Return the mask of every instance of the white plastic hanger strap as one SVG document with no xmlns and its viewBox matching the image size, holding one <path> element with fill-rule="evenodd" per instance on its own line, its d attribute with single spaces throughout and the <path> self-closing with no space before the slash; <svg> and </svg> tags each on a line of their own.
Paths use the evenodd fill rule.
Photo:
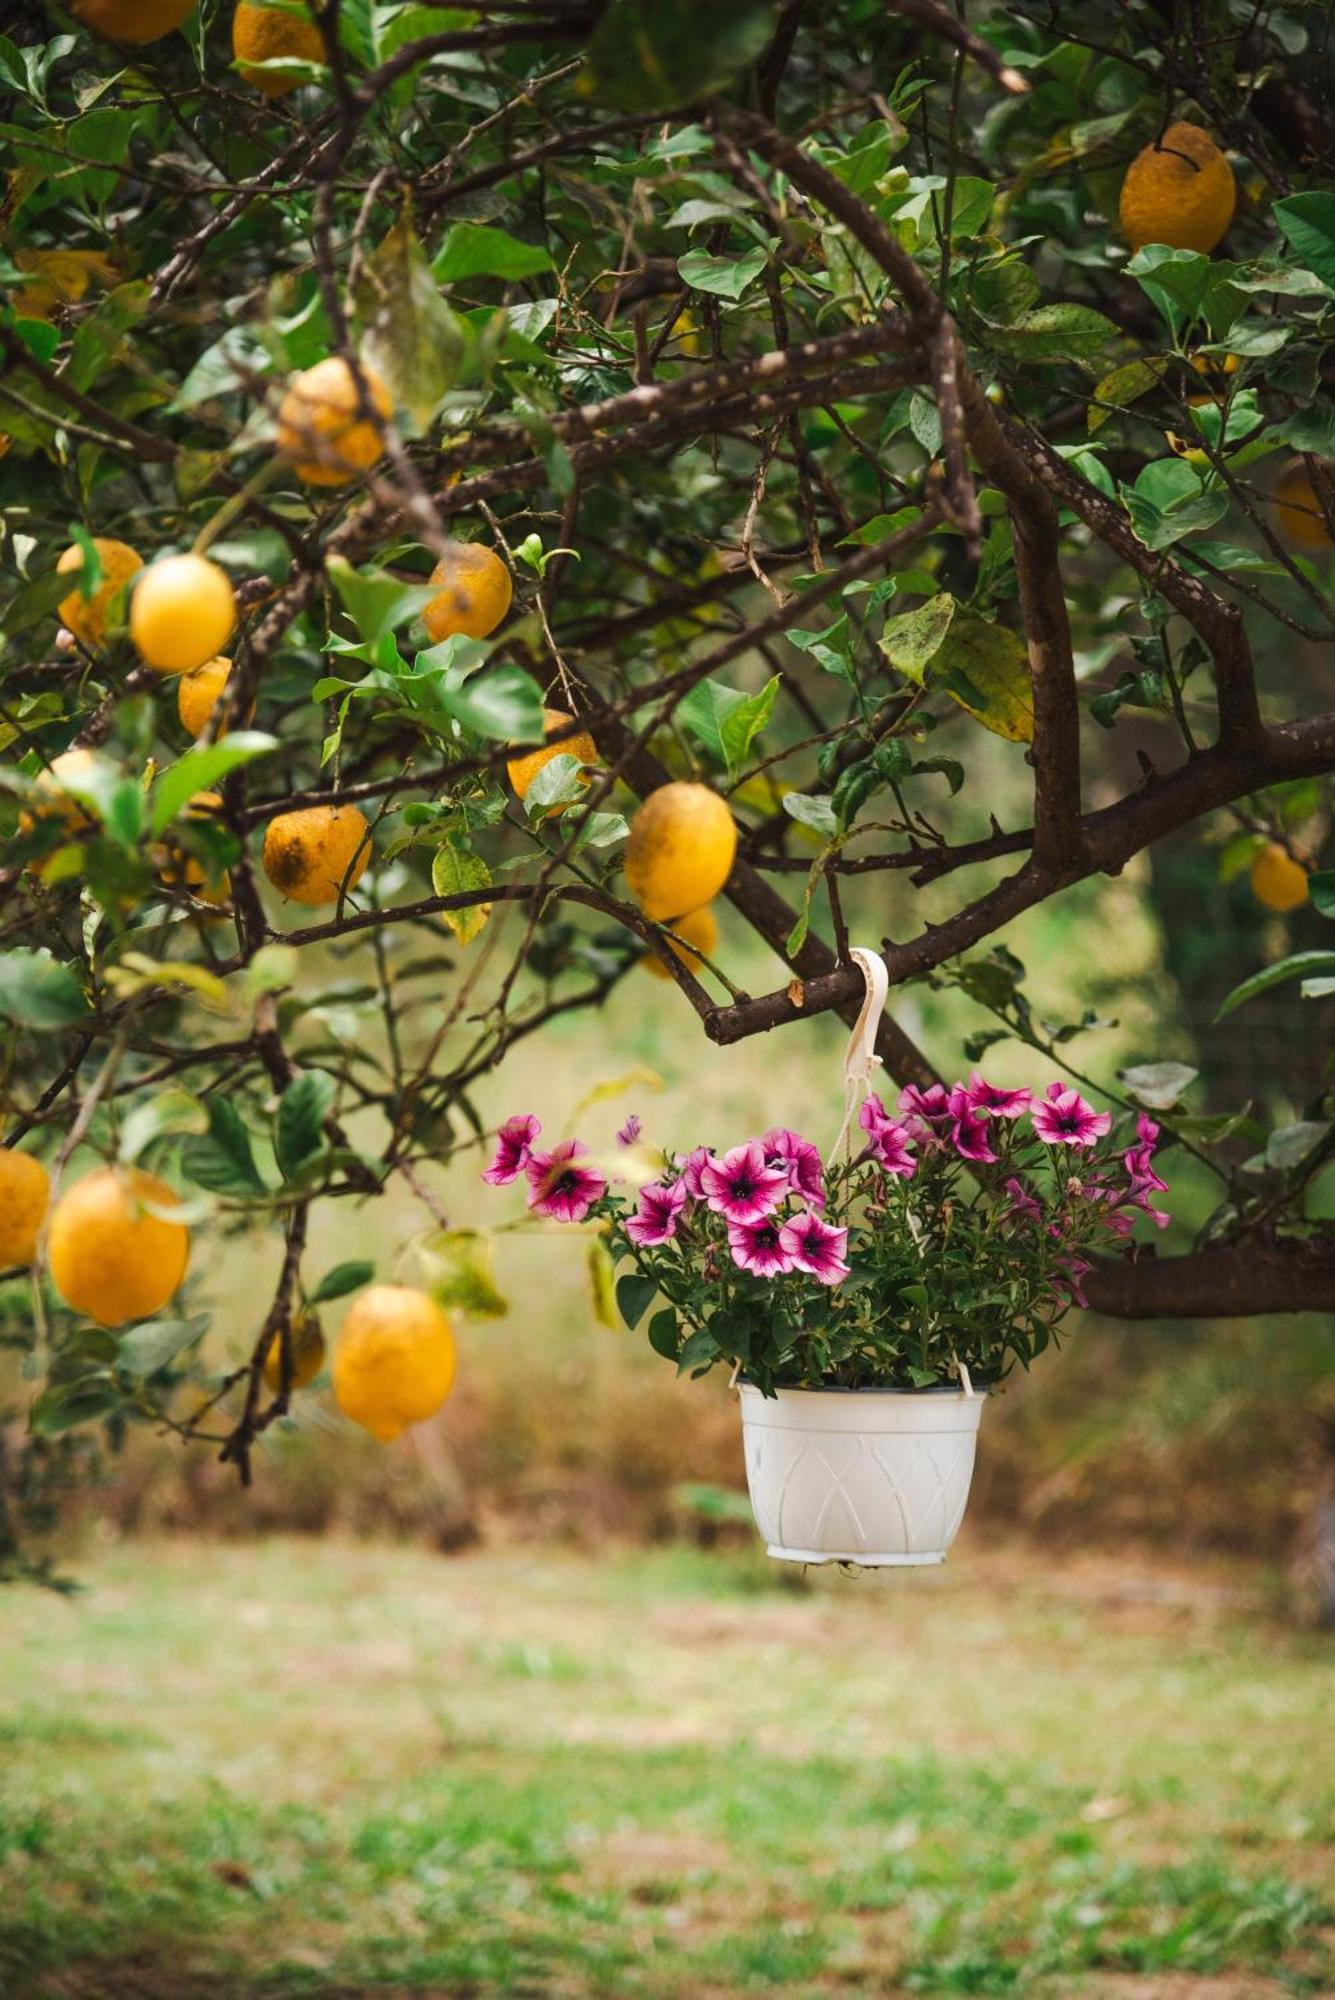
<svg viewBox="0 0 1335 2000">
<path fill-rule="evenodd" d="M 833 1158 L 847 1139 L 851 1151 L 853 1122 L 864 1101 L 871 1094 L 876 1070 L 881 1060 L 874 1048 L 888 992 L 888 971 L 880 953 L 861 947 L 852 947 L 849 954 L 862 973 L 865 984 L 864 1001 L 852 1033 L 844 1061 L 844 1118 L 832 1151 Z"/>
</svg>

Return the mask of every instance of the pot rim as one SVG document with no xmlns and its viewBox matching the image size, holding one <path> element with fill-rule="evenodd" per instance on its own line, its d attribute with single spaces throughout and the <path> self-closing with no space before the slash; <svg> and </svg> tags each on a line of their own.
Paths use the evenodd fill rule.
<svg viewBox="0 0 1335 2000">
<path fill-rule="evenodd" d="M 776 1385 L 776 1396 L 863 1397 L 878 1396 L 913 1398 L 940 1396 L 953 1396 L 967 1399 L 967 1393 L 961 1383 L 947 1383 L 913 1387 L 900 1387 L 876 1384 L 857 1387 L 834 1385 L 800 1386 Z M 995 1383 L 974 1383 L 973 1397 L 981 1400 L 989 1394 Z M 738 1378 L 737 1388 L 763 1395 L 758 1386 L 743 1375 Z"/>
</svg>

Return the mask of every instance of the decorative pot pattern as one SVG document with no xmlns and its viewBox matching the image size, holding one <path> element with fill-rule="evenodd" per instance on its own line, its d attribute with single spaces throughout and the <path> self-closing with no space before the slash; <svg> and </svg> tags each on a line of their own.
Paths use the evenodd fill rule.
<svg viewBox="0 0 1335 2000">
<path fill-rule="evenodd" d="M 747 1480 L 757 1525 L 772 1558 L 805 1563 L 847 1562 L 869 1567 L 925 1565 L 942 1562 L 959 1529 L 968 1499 L 984 1396 L 961 1391 L 781 1390 L 771 1399 L 750 1384 L 740 1387 Z"/>
</svg>

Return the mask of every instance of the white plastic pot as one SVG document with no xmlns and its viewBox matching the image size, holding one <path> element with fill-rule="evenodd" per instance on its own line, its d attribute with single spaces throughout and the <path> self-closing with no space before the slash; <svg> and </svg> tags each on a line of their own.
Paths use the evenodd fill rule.
<svg viewBox="0 0 1335 2000">
<path fill-rule="evenodd" d="M 970 1491 L 978 1429 L 985 1396 L 952 1389 L 780 1390 L 770 1399 L 753 1385 L 741 1384 L 740 1391 L 746 1470 L 753 1512 L 770 1557 L 807 1564 L 842 1562 L 870 1567 L 927 1565 L 942 1562 L 960 1527 Z"/>
</svg>

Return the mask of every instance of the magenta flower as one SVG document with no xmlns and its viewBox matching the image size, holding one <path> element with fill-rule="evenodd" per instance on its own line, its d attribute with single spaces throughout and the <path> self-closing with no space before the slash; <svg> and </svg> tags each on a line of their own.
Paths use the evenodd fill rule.
<svg viewBox="0 0 1335 2000">
<path fill-rule="evenodd" d="M 492 1186 L 506 1185 L 517 1179 L 528 1163 L 533 1141 L 541 1131 L 540 1121 L 531 1114 L 520 1114 L 510 1118 L 498 1129 L 496 1150 L 490 1165 L 483 1171 L 482 1180 Z"/>
<path fill-rule="evenodd" d="M 524 1169 L 531 1188 L 527 1206 L 535 1213 L 561 1222 L 576 1223 L 583 1220 L 592 1206 L 607 1190 L 607 1180 L 589 1165 L 578 1140 L 573 1139 L 556 1146 L 549 1154 L 531 1153 Z"/>
<path fill-rule="evenodd" d="M 701 1179 L 703 1169 L 713 1159 L 709 1147 L 699 1145 L 680 1164 L 680 1184 L 689 1200 L 700 1200 L 705 1197 Z"/>
<path fill-rule="evenodd" d="M 1053 1275 L 1052 1282 L 1053 1288 L 1079 1306 L 1087 1308 L 1089 1303 L 1083 1288 L 1083 1280 L 1094 1267 L 1088 1260 L 1073 1256 L 1063 1261 Z"/>
<path fill-rule="evenodd" d="M 975 1072 L 967 1086 L 956 1086 L 975 1111 L 1010 1120 L 1019 1118 L 1032 1103 L 1032 1092 L 1023 1088 L 1011 1090 L 991 1084 Z"/>
<path fill-rule="evenodd" d="M 766 1132 L 762 1141 L 766 1166 L 787 1174 L 789 1192 L 814 1208 L 823 1208 L 825 1200 L 823 1167 L 818 1147 L 790 1129 L 775 1127 Z"/>
<path fill-rule="evenodd" d="M 836 1285 L 849 1275 L 849 1267 L 845 1260 L 848 1236 L 848 1229 L 834 1227 L 809 1210 L 798 1214 L 785 1224 L 779 1234 L 780 1245 L 790 1258 L 792 1267 L 810 1274 L 826 1285 Z"/>
<path fill-rule="evenodd" d="M 675 1237 L 679 1221 L 686 1204 L 686 1192 L 680 1181 L 668 1183 L 655 1183 L 644 1186 L 639 1192 L 637 1213 L 626 1220 L 626 1233 L 637 1246 L 644 1247 L 666 1244 Z"/>
<path fill-rule="evenodd" d="M 1009 1200 L 1007 1206 L 1008 1211 L 1035 1220 L 1041 1219 L 1043 1212 L 1041 1204 L 1017 1177 L 1011 1176 L 1004 1184 Z"/>
<path fill-rule="evenodd" d="M 794 1258 L 784 1245 L 783 1239 L 785 1232 L 771 1215 L 754 1221 L 730 1222 L 728 1228 L 728 1240 L 734 1263 L 740 1268 L 763 1278 L 784 1274 L 794 1269 Z"/>
<path fill-rule="evenodd" d="M 1035 1103 L 1032 1112 L 1033 1127 L 1037 1137 L 1046 1144 L 1090 1148 L 1111 1129 L 1112 1118 L 1110 1113 L 1098 1113 L 1074 1088 L 1064 1088 L 1060 1082 L 1049 1084 L 1045 1100 Z"/>
<path fill-rule="evenodd" d="M 874 1094 L 867 1097 L 859 1111 L 859 1124 L 868 1136 L 868 1151 L 884 1172 L 907 1180 L 915 1174 L 917 1163 L 912 1151 L 910 1130 L 904 1122 L 888 1114 L 880 1098 Z"/>
<path fill-rule="evenodd" d="M 988 1142 L 987 1129 L 990 1113 L 975 1107 L 965 1087 L 957 1084 L 949 1092 L 948 1105 L 952 1121 L 950 1137 L 957 1153 L 964 1159 L 980 1163 L 995 1163 L 998 1157 Z"/>
<path fill-rule="evenodd" d="M 709 1208 L 731 1223 L 754 1223 L 773 1212 L 788 1190 L 788 1173 L 767 1165 L 761 1141 L 753 1139 L 729 1151 L 721 1161 L 711 1157 L 700 1171 L 701 1188 Z"/>
<path fill-rule="evenodd" d="M 943 1084 L 933 1084 L 924 1089 L 914 1086 L 907 1086 L 900 1092 L 899 1111 L 921 1120 L 929 1128 L 942 1128 L 952 1122 L 949 1091 Z"/>
<path fill-rule="evenodd" d="M 631 1113 L 623 1127 L 618 1130 L 616 1137 L 619 1144 L 625 1148 L 634 1145 L 640 1137 L 642 1129 L 641 1121 L 638 1115 Z"/>
</svg>

